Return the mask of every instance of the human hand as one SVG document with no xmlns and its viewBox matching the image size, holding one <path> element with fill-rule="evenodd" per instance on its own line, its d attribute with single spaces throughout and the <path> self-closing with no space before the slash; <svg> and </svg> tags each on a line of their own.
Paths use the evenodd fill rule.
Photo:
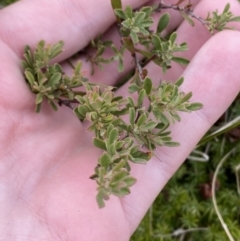
<svg viewBox="0 0 240 241">
<path fill-rule="evenodd" d="M 56 60 L 61 62 L 82 48 L 100 32 L 104 32 L 114 20 L 109 1 L 45 0 L 23 0 L 0 11 L 0 64 L 0 111 L 1 115 L 0 128 L 0 205 L 1 209 L 0 228 L 0 239 L 5 240 L 80 240 L 123 241 L 128 240 L 152 202 L 168 180 L 185 159 L 203 135 L 227 108 L 239 92 L 240 83 L 239 79 L 240 73 L 238 66 L 240 55 L 238 48 L 240 41 L 240 35 L 238 31 L 225 31 L 212 37 L 198 22 L 194 28 L 185 23 L 181 23 L 181 19 L 177 13 L 171 12 L 172 16 L 169 31 L 178 27 L 178 42 L 188 42 L 190 50 L 182 55 L 192 61 L 186 69 L 176 65 L 164 75 L 160 73 L 159 67 L 150 64 L 148 68 L 151 76 L 161 79 L 176 80 L 181 74 L 185 77 L 184 91 L 193 91 L 193 99 L 204 104 L 204 108 L 189 115 L 181 114 L 182 122 L 172 127 L 173 139 L 181 143 L 181 147 L 171 148 L 159 148 L 156 153 L 162 161 L 152 158 L 146 166 L 132 165 L 132 174 L 138 181 L 131 189 L 131 194 L 121 199 L 112 196 L 104 209 L 98 209 L 95 199 L 96 189 L 95 183 L 89 179 L 100 153 L 91 143 L 91 136 L 86 131 L 85 125 L 80 123 L 70 110 L 63 107 L 56 113 L 49 106 L 44 105 L 40 114 L 34 112 L 34 96 L 29 90 L 22 75 L 20 64 L 25 44 L 34 47 L 39 40 L 44 39 L 48 43 L 54 43 L 62 39 L 65 43 L 65 52 Z M 91 81 L 114 85 L 121 76 L 117 72 L 117 65 L 106 66 L 103 72 L 97 70 Z M 205 16 L 208 11 L 223 8 L 228 1 L 212 1 L 202 0 L 195 9 L 196 14 Z M 229 0 L 232 11 L 236 14 L 240 12 L 239 2 Z M 112 27 L 107 33 L 109 38 L 113 37 L 117 43 L 120 39 Z M 130 0 L 124 2 L 136 7 L 148 1 Z M 127 89 L 124 85 L 117 93 L 127 96 Z M 127 71 L 131 66 L 131 57 L 126 55 Z M 82 58 L 85 69 L 90 70 L 89 64 Z M 69 68 L 63 63 L 67 73 Z M 234 25 L 239 30 L 240 26 Z"/>
</svg>

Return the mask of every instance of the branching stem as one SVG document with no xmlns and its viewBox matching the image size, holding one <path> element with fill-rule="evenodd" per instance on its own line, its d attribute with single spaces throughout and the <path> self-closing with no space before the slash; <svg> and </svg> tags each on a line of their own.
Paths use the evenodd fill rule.
<svg viewBox="0 0 240 241">
<path fill-rule="evenodd" d="M 75 107 L 71 104 L 75 103 L 79 103 L 77 101 L 73 100 L 65 100 L 59 99 L 58 103 L 60 106 L 64 105 L 68 107 L 73 110 Z"/>
<path fill-rule="evenodd" d="M 159 12 L 163 9 L 172 9 L 177 11 L 182 12 L 195 19 L 202 23 L 202 25 L 208 25 L 208 22 L 206 21 L 202 18 L 194 14 L 193 9 L 192 10 L 191 5 L 187 5 L 183 7 L 176 5 L 171 4 L 171 5 L 164 4 L 163 1 L 161 1 L 155 11 L 158 12 Z"/>
<path fill-rule="evenodd" d="M 135 52 L 134 54 L 131 55 L 133 56 L 135 63 L 136 69 L 138 70 L 139 74 L 140 77 L 142 82 L 143 82 L 144 77 L 143 73 L 143 69 L 140 63 L 140 61 L 137 56 Z"/>
</svg>

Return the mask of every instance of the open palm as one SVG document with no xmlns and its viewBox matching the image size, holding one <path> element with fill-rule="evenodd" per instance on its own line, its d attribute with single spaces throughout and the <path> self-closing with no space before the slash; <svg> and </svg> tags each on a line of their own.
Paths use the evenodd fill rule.
<svg viewBox="0 0 240 241">
<path fill-rule="evenodd" d="M 181 23 L 182 19 L 177 13 L 171 12 L 173 23 L 169 27 L 169 31 L 178 27 L 179 42 L 188 41 L 190 50 L 182 56 L 193 60 L 185 70 L 176 65 L 165 77 L 155 65 L 148 66 L 151 75 L 159 79 L 175 80 L 182 74 L 185 78 L 184 91 L 193 90 L 195 101 L 203 102 L 204 106 L 202 110 L 190 115 L 182 114 L 182 122 L 172 128 L 173 138 L 181 143 L 181 147 L 157 149 L 157 155 L 161 157 L 162 162 L 154 158 L 146 165 L 133 165 L 133 174 L 138 180 L 130 195 L 121 199 L 112 196 L 105 209 L 99 210 L 95 202 L 96 184 L 88 178 L 92 173 L 100 152 L 91 145 L 91 136 L 73 114 L 70 109 L 63 107 L 57 112 L 52 111 L 48 104 L 43 104 L 41 114 L 34 113 L 34 95 L 30 93 L 21 72 L 20 61 L 25 43 L 34 47 L 39 40 L 45 39 L 47 43 L 54 43 L 62 39 L 65 43 L 65 51 L 57 61 L 62 62 L 83 47 L 100 32 L 105 32 L 113 22 L 114 18 L 109 1 L 83 0 L 23 0 L 0 11 L 0 117 L 0 232 L 0 240 L 73 240 L 94 240 L 109 241 L 116 240 L 123 241 L 128 240 L 157 194 L 191 151 L 202 136 L 227 108 L 239 92 L 240 82 L 240 70 L 238 66 L 240 55 L 240 35 L 238 31 L 228 31 L 218 34 L 210 39 L 210 35 L 199 22 L 194 29 L 186 23 Z M 116 73 L 117 67 L 113 64 L 103 72 L 98 71 L 90 81 L 111 84 L 116 83 L 120 76 Z M 217 8 L 223 9 L 226 1 L 194 0 L 196 14 L 200 15 Z M 130 4 L 136 8 L 147 1 L 125 0 L 123 5 Z M 234 14 L 240 13 L 240 7 L 237 1 L 230 0 Z M 115 29 L 111 28 L 106 34 L 119 42 Z M 132 67 L 130 57 L 126 55 L 127 71 Z M 118 93 L 127 96 L 127 88 L 123 86 Z M 83 57 L 85 69 L 89 68 Z M 235 25 L 236 29 L 240 29 L 240 25 Z"/>
</svg>

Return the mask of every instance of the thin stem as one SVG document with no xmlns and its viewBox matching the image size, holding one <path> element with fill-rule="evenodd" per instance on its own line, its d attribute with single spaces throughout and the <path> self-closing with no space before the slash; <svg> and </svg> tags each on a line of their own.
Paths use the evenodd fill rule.
<svg viewBox="0 0 240 241">
<path fill-rule="evenodd" d="M 65 100 L 59 99 L 58 103 L 60 106 L 64 105 L 68 107 L 73 110 L 75 107 L 71 104 L 75 103 L 79 103 L 75 100 Z"/>
<path fill-rule="evenodd" d="M 219 171 L 223 164 L 229 157 L 232 153 L 234 150 L 235 152 L 236 147 L 235 147 L 224 156 L 218 165 L 214 174 L 212 182 L 212 197 L 213 205 L 215 209 L 217 215 L 222 226 L 228 237 L 230 241 L 235 241 L 228 228 L 228 227 L 224 221 L 220 212 L 217 205 L 216 197 L 216 193 L 215 188 L 216 190 L 215 183 L 216 185 L 217 176 L 219 172 Z"/>
<path fill-rule="evenodd" d="M 150 238 L 153 234 L 153 227 L 152 229 L 153 220 L 152 215 L 153 217 L 153 209 L 152 204 L 149 210 L 149 228 Z"/>
<path fill-rule="evenodd" d="M 141 80 L 142 82 L 144 78 L 143 69 L 140 63 L 140 61 L 137 56 L 135 52 L 134 54 L 131 55 L 133 56 L 135 63 L 136 69 L 138 70 L 140 78 L 141 78 Z"/>
<path fill-rule="evenodd" d="M 208 22 L 206 21 L 202 18 L 198 16 L 193 13 L 193 8 L 192 10 L 191 5 L 186 5 L 188 6 L 183 7 L 176 5 L 171 4 L 171 5 L 164 4 L 163 1 L 161 1 L 155 11 L 159 12 L 163 9 L 172 9 L 177 11 L 182 12 L 193 18 L 197 20 L 201 23 L 203 24 L 201 25 L 208 25 Z"/>
<path fill-rule="evenodd" d="M 239 196 L 240 194 L 240 163 L 236 168 L 236 175 L 237 189 Z"/>
<path fill-rule="evenodd" d="M 208 231 L 209 229 L 210 228 L 200 227 L 199 228 L 195 228 L 185 229 L 180 228 L 176 230 L 172 233 L 166 234 L 157 234 L 153 235 L 155 238 L 160 237 L 158 238 L 171 237 L 175 237 L 181 235 L 183 235 L 187 233 L 201 231 Z"/>
</svg>

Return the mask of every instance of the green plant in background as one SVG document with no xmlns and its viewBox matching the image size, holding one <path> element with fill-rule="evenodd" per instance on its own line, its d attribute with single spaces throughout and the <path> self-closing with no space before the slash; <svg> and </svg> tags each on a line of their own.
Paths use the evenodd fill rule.
<svg viewBox="0 0 240 241">
<path fill-rule="evenodd" d="M 1 0 L 0 3 L 0 5 L 5 6 L 6 6 L 15 2 L 19 0 Z"/>
<path fill-rule="evenodd" d="M 170 241 L 193 240 L 198 241 L 202 240 L 211 241 L 217 241 L 238 240 L 240 233 L 239 225 L 240 221 L 240 194 L 239 190 L 240 186 L 239 157 L 239 129 L 234 129 L 226 134 L 218 137 L 211 141 L 208 141 L 206 145 L 202 145 L 189 156 L 188 160 L 182 165 L 159 195 L 132 237 L 130 241 Z M 236 100 L 223 118 L 212 128 L 212 132 L 216 131 L 215 129 L 226 125 L 225 122 L 230 122 L 240 115 L 239 104 L 239 100 Z M 227 116 L 230 112 L 232 116 Z"/>
<path fill-rule="evenodd" d="M 174 146 L 179 145 L 171 139 L 171 133 L 167 130 L 171 124 L 181 121 L 178 111 L 190 112 L 202 108 L 201 103 L 190 103 L 191 93 L 183 93 L 179 88 L 183 83 L 183 78 L 179 78 L 174 84 L 163 81 L 155 85 L 145 66 L 151 61 L 162 68 L 163 73 L 170 69 L 173 61 L 182 64 L 188 64 L 188 60 L 178 57 L 177 52 L 187 51 L 187 43 L 176 44 L 177 34 L 174 32 L 167 37 L 163 33 L 170 21 L 170 16 L 167 12 L 160 17 L 156 31 L 151 29 L 153 23 L 152 14 L 165 9 L 172 9 L 180 12 L 189 24 L 194 25 L 194 19 L 201 22 L 212 34 L 216 31 L 227 29 L 226 24 L 233 21 L 239 21 L 240 17 L 234 17 L 230 11 L 230 4 L 226 6 L 221 14 L 215 11 L 204 19 L 194 14 L 189 3 L 184 4 L 184 0 L 180 0 L 174 5 L 167 5 L 162 2 L 153 6 L 146 6 L 136 11 L 129 6 L 122 10 L 121 0 L 111 0 L 122 41 L 121 47 L 116 47 L 111 40 L 103 41 L 100 35 L 89 44 L 89 48 L 97 50 L 88 59 L 92 65 L 92 74 L 96 66 L 103 69 L 103 65 L 117 60 L 119 72 L 123 71 L 124 67 L 123 53 L 128 50 L 133 57 L 135 64 L 135 72 L 129 86 L 129 97 L 125 99 L 115 95 L 116 87 L 103 86 L 89 82 L 83 75 L 81 61 L 74 66 L 70 63 L 74 70 L 74 75 L 70 77 L 65 74 L 59 64 L 50 64 L 50 60 L 62 53 L 65 44 L 61 41 L 53 45 L 46 44 L 42 39 L 34 51 L 26 46 L 23 63 L 25 76 L 31 91 L 36 94 L 36 111 L 40 112 L 42 101 L 47 100 L 54 110 L 63 105 L 71 108 L 78 118 L 82 121 L 86 120 L 90 122 L 89 130 L 96 134 L 92 143 L 103 151 L 96 164 L 94 174 L 90 177 L 97 182 L 97 204 L 102 207 L 111 194 L 119 196 L 123 196 L 130 193 L 130 188 L 137 180 L 130 175 L 130 168 L 129 161 L 136 163 L 145 163 L 154 155 L 154 151 L 157 146 Z M 165 240 L 233 240 L 240 237 L 239 227 L 240 221 L 240 169 L 236 144 L 236 134 L 232 128 L 239 126 L 239 99 L 237 99 L 227 113 L 224 119 L 219 121 L 201 141 L 186 163 L 181 167 L 170 181 L 156 200 L 141 224 L 130 241 Z M 107 58 L 103 55 L 107 49 L 112 49 L 112 56 Z M 3 6 L 15 1 L 3 1 Z M 128 120 L 121 118 L 128 114 Z M 137 94 L 137 98 L 132 97 L 132 93 Z M 228 131 L 229 135 L 221 136 Z M 222 159 L 224 152 L 228 154 Z M 218 222 L 216 211 L 220 220 Z M 210 157 L 212 162 L 207 162 Z M 232 164 L 227 165 L 225 161 Z M 213 197 L 214 205 L 211 200 Z"/>
</svg>

